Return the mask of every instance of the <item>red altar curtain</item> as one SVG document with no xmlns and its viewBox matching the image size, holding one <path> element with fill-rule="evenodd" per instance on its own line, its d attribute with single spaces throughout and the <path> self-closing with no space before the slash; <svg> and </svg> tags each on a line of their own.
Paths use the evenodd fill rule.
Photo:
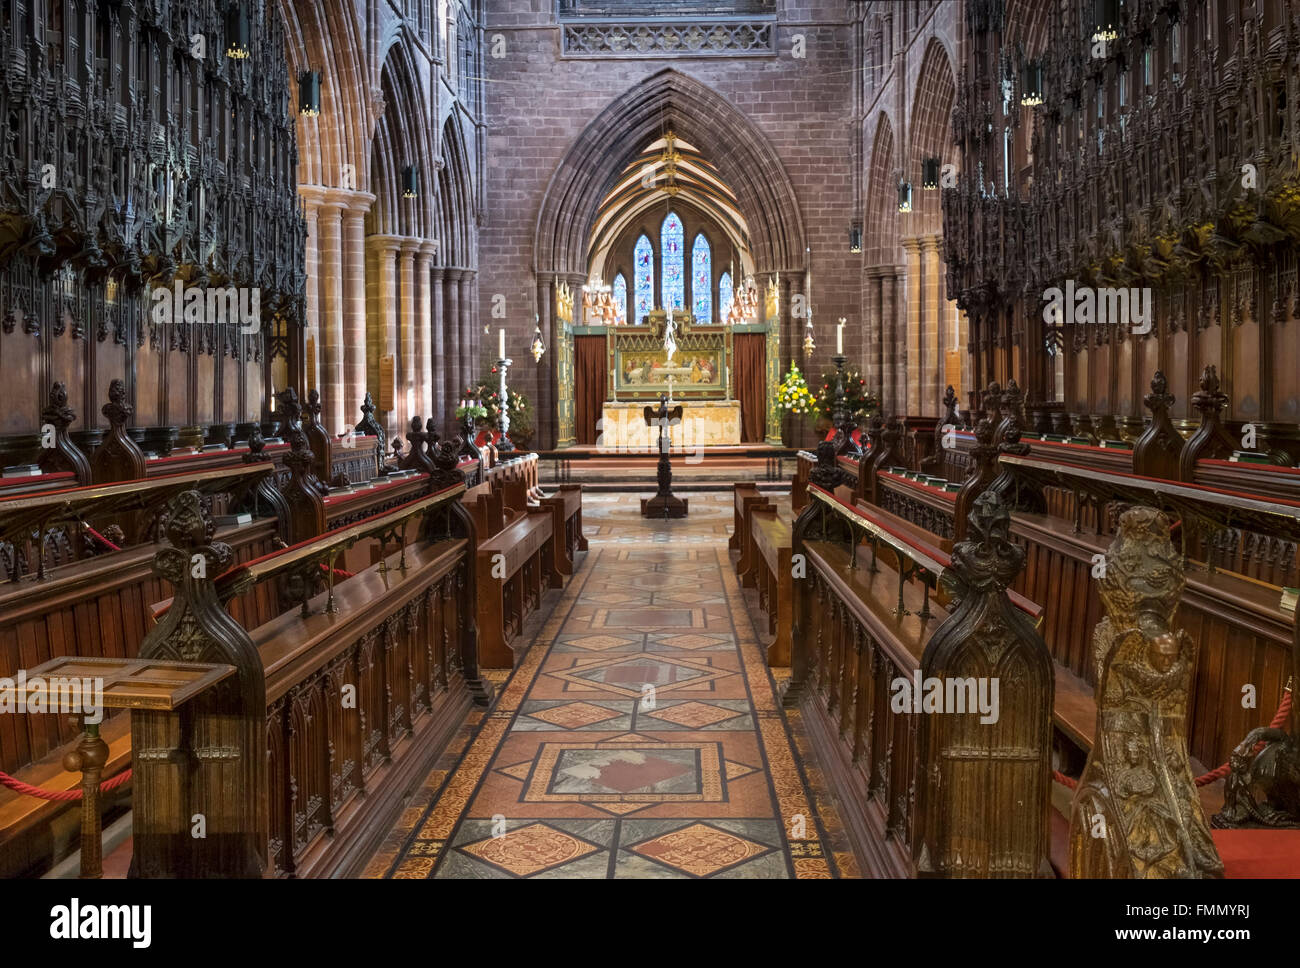
<svg viewBox="0 0 1300 968">
<path fill-rule="evenodd" d="M 763 443 L 765 435 L 766 421 L 766 333 L 736 333 L 734 337 L 734 382 L 736 397 L 741 405 L 741 440 L 746 443 Z"/>
<path fill-rule="evenodd" d="M 607 397 L 608 368 L 606 339 L 605 335 L 595 336 L 574 336 L 574 415 L 576 444 L 593 445 L 597 443 L 597 423 L 602 415 L 603 404 Z"/>
</svg>

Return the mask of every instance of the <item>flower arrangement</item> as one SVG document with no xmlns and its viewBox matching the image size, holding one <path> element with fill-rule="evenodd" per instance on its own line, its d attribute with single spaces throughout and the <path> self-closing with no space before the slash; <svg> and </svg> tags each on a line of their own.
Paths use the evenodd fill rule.
<svg viewBox="0 0 1300 968">
<path fill-rule="evenodd" d="M 843 374 L 845 398 L 845 409 L 856 422 L 861 423 L 873 412 L 879 409 L 879 400 L 866 388 L 864 379 L 856 367 L 847 367 Z M 816 397 L 816 408 L 819 415 L 832 420 L 835 406 L 838 377 L 838 372 L 832 368 L 823 375 L 821 388 Z"/>
<path fill-rule="evenodd" d="M 813 412 L 818 403 L 808 387 L 805 379 L 792 360 L 789 372 L 777 388 L 777 402 L 784 409 L 792 413 L 801 415 Z"/>
<path fill-rule="evenodd" d="M 477 402 L 483 415 L 475 413 L 474 418 L 495 430 L 499 430 L 500 410 L 499 381 L 495 366 L 490 372 L 478 381 L 477 385 L 467 388 L 466 394 L 469 399 Z M 522 393 L 508 388 L 509 436 L 517 447 L 526 447 L 531 441 L 534 431 L 533 411 L 529 399 Z M 456 415 L 461 415 L 459 408 Z"/>
</svg>

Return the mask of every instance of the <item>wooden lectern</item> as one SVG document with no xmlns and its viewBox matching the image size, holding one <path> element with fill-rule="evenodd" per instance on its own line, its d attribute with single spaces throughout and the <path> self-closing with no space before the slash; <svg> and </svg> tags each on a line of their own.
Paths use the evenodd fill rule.
<svg viewBox="0 0 1300 968">
<path fill-rule="evenodd" d="M 670 421 L 675 420 L 680 423 L 683 411 L 680 405 L 668 409 L 666 395 L 661 395 L 658 408 L 646 406 L 643 411 L 646 425 L 652 427 L 658 422 L 659 431 L 658 493 L 652 498 L 641 500 L 641 515 L 648 517 L 679 518 L 688 514 L 688 502 L 673 495 L 671 491 L 670 437 L 668 431 Z"/>
</svg>

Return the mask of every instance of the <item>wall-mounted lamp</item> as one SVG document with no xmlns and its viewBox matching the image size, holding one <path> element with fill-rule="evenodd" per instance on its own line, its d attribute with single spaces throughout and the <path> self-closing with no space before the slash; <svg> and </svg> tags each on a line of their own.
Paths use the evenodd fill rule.
<svg viewBox="0 0 1300 968">
<path fill-rule="evenodd" d="M 854 222 L 849 231 L 849 249 L 850 253 L 862 253 L 862 241 L 863 231 L 861 223 Z"/>
<path fill-rule="evenodd" d="M 910 183 L 903 181 L 899 183 L 898 199 L 898 211 L 901 213 L 910 213 L 912 210 L 912 187 Z"/>
<path fill-rule="evenodd" d="M 232 59 L 247 59 L 251 52 L 251 24 L 246 2 L 234 2 L 228 7 L 226 17 L 226 56 Z"/>
<path fill-rule="evenodd" d="M 319 71 L 309 70 L 301 73 L 299 77 L 299 108 L 301 116 L 314 117 L 319 116 L 321 107 L 321 76 Z"/>
<path fill-rule="evenodd" d="M 407 165 L 402 170 L 402 193 L 404 198 L 413 198 L 417 197 L 419 193 L 418 178 L 418 166 L 412 165 Z"/>
<path fill-rule="evenodd" d="M 923 158 L 922 167 L 922 184 L 923 190 L 937 190 L 939 186 L 940 162 L 938 158 L 931 157 Z"/>
<path fill-rule="evenodd" d="M 1020 102 L 1022 106 L 1035 106 L 1043 104 L 1043 79 L 1041 61 L 1028 61 L 1021 66 L 1021 97 Z"/>
</svg>

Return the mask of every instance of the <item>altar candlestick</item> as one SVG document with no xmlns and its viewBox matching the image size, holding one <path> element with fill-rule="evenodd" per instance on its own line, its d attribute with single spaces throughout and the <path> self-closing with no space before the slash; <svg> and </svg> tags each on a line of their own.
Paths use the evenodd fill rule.
<svg viewBox="0 0 1300 968">
<path fill-rule="evenodd" d="M 504 327 L 499 330 L 499 346 L 498 359 L 505 359 L 505 336 Z"/>
<path fill-rule="evenodd" d="M 837 355 L 843 355 L 843 331 L 845 324 L 845 319 L 841 317 L 837 325 Z"/>
</svg>

